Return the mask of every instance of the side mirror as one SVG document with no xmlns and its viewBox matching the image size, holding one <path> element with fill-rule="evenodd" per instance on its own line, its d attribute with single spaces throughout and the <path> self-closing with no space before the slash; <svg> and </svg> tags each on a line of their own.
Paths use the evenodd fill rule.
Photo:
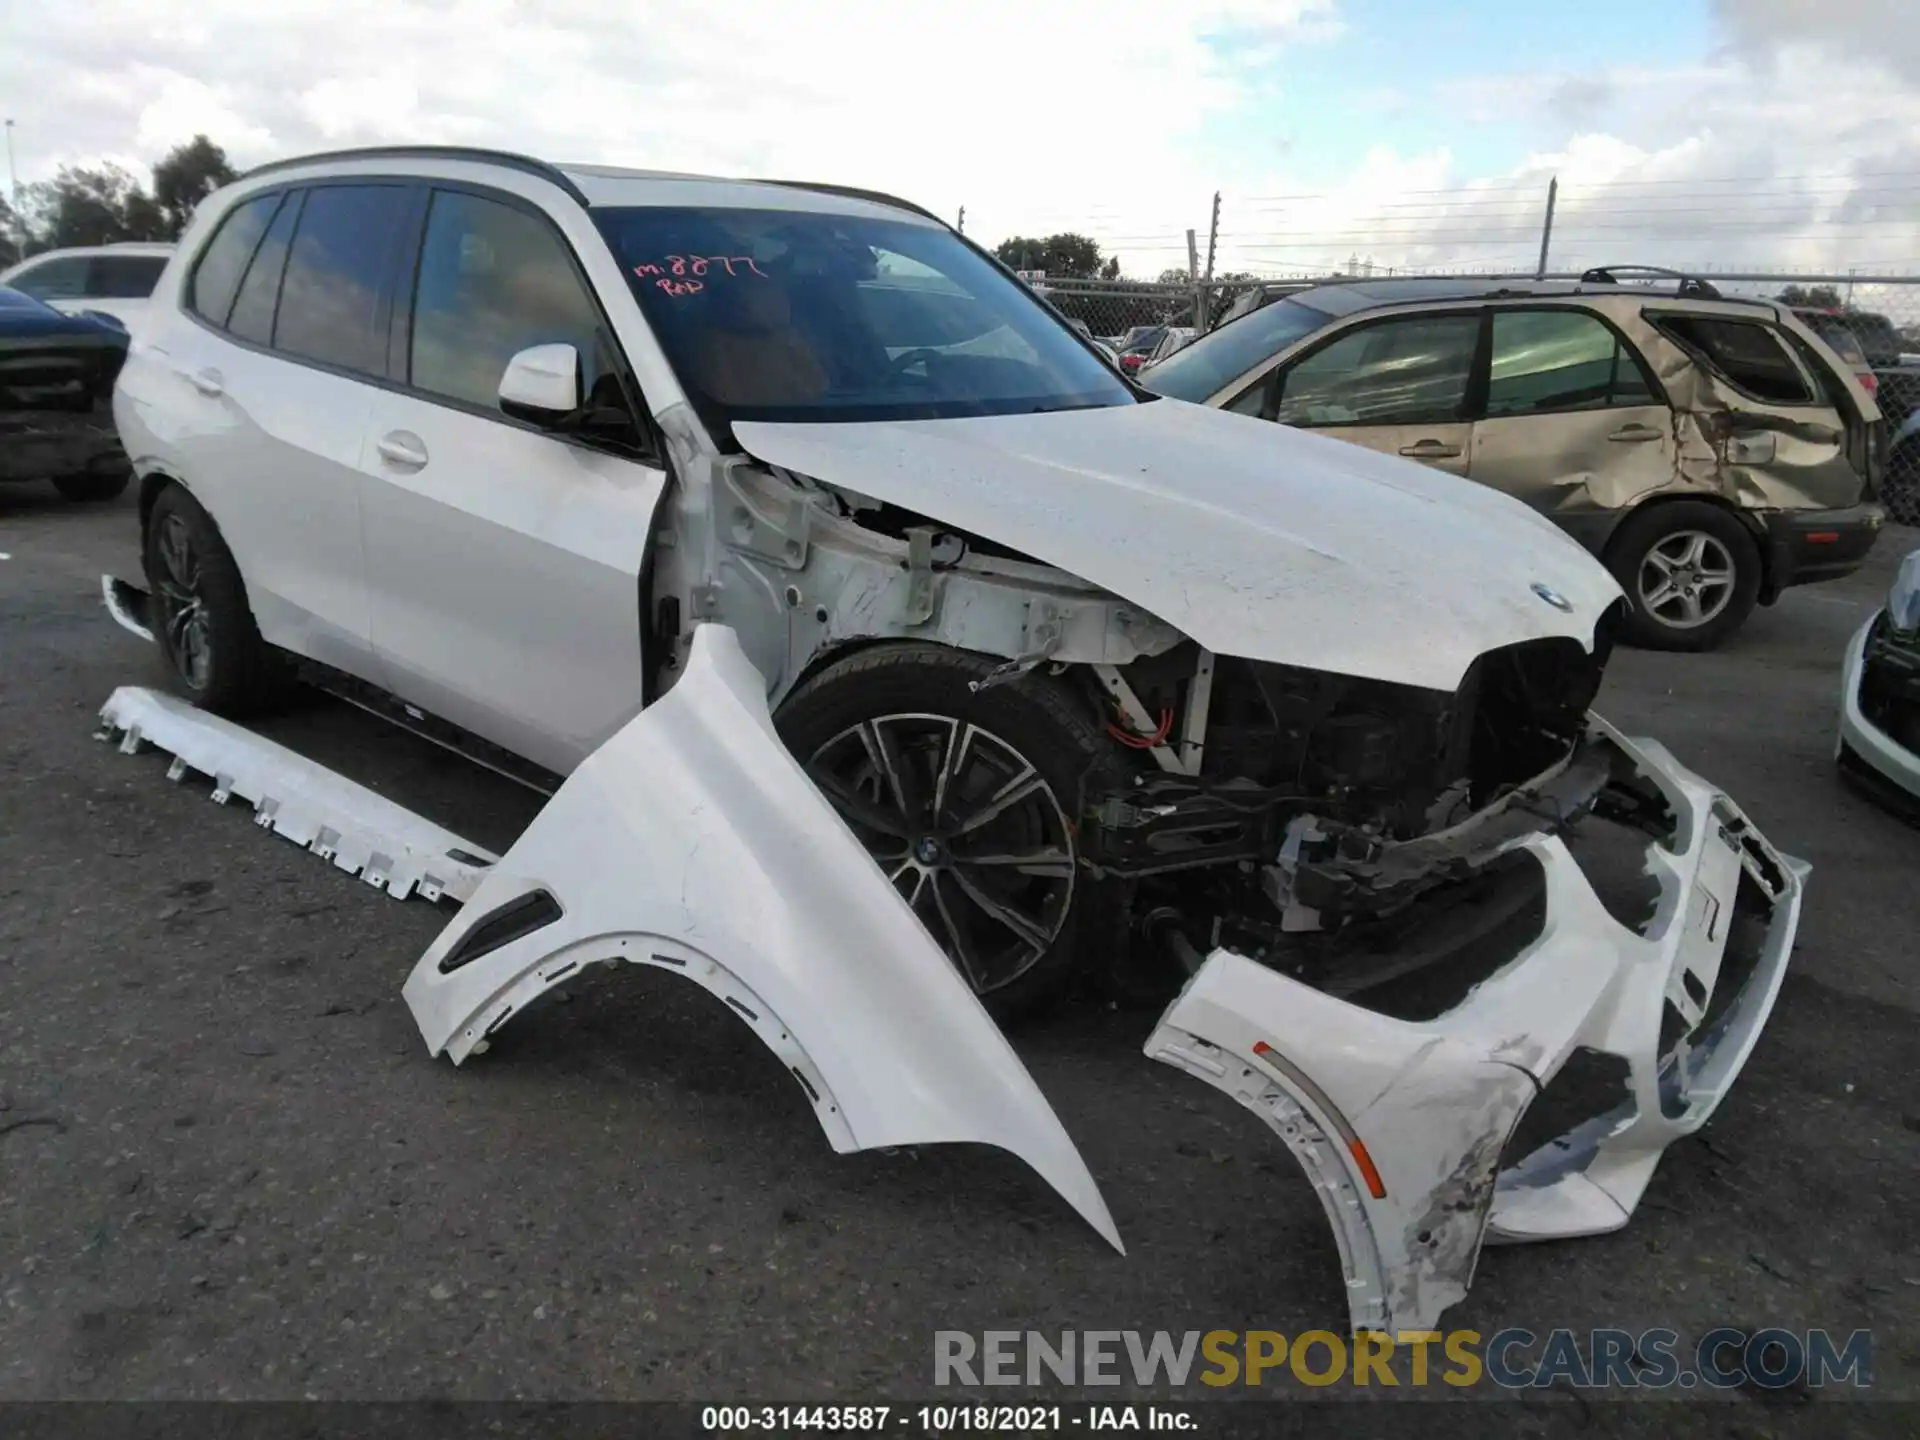
<svg viewBox="0 0 1920 1440">
<path fill-rule="evenodd" d="M 578 411 L 580 400 L 580 357 L 572 344 L 556 343 L 528 347 L 511 356 L 497 389 L 500 408 L 506 415 L 533 423 L 550 425 Z"/>
</svg>

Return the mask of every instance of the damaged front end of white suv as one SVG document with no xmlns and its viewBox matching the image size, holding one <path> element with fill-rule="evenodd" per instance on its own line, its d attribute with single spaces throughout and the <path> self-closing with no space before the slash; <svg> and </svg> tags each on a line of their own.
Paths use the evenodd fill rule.
<svg viewBox="0 0 1920 1440">
<path fill-rule="evenodd" d="M 1022 685 L 1033 672 L 1076 690 L 1128 742 L 1118 780 L 1076 796 L 1074 864 L 1128 923 L 1103 929 L 1180 962 L 1190 977 L 1147 1039 L 1146 1052 L 1229 1094 L 1267 1123 L 1307 1169 L 1339 1242 L 1355 1330 L 1428 1329 L 1468 1288 L 1483 1243 L 1587 1235 L 1625 1224 L 1668 1143 L 1705 1123 L 1741 1066 L 1771 1011 L 1798 920 L 1804 866 L 1775 852 L 1732 803 L 1650 741 L 1627 739 L 1589 713 L 1609 648 L 1611 580 L 1552 532 L 1489 500 L 1520 565 L 1548 577 L 1513 596 L 1469 598 L 1439 558 L 1419 576 L 1405 566 L 1394 596 L 1442 591 L 1455 613 L 1411 619 L 1352 586 L 1300 577 L 1346 563 L 1322 524 L 1289 573 L 1250 574 L 1234 551 L 1286 549 L 1177 495 L 1157 513 L 1049 529 L 1048 513 L 1092 514 L 1066 468 L 1030 443 L 1044 432 L 1010 421 L 900 427 L 738 426 L 760 467 L 731 459 L 732 516 L 680 517 L 681 534 L 719 536 L 721 557 L 670 562 L 723 583 L 693 592 L 673 688 L 581 768 L 416 969 L 406 992 L 431 1049 L 463 1059 L 536 995 L 593 961 L 640 961 L 693 977 L 736 1007 L 803 1085 L 837 1149 L 960 1138 L 1020 1153 L 1116 1244 L 1093 1180 L 1020 1066 L 890 880 L 784 749 L 759 696 L 791 682 L 752 673 L 794 667 L 790 634 L 760 632 L 741 595 L 780 591 L 805 658 L 848 639 L 932 638 L 999 659 L 986 684 Z M 1322 457 L 1361 482 L 1428 483 L 1342 450 Z M 1161 411 L 1127 449 L 1143 475 L 1183 410 Z M 1371 564 L 1400 558 L 1377 530 L 1365 537 Z"/>
</svg>

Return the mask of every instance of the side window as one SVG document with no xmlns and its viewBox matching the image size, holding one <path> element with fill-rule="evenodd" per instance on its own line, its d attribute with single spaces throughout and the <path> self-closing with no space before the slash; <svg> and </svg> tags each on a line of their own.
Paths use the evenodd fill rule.
<svg viewBox="0 0 1920 1440">
<path fill-rule="evenodd" d="M 70 256 L 43 261 L 29 268 L 7 283 L 11 287 L 42 301 L 82 298 L 85 294 L 88 262 L 85 256 Z"/>
<path fill-rule="evenodd" d="M 320 185 L 307 191 L 286 264 L 273 335 L 273 347 L 288 354 L 367 373 L 383 373 L 387 337 L 377 329 L 377 312 L 395 236 L 405 210 L 407 189 L 399 185 Z"/>
<path fill-rule="evenodd" d="M 1363 326 L 1308 354 L 1283 373 L 1276 420 L 1300 426 L 1375 425 L 1453 421 L 1461 417 L 1481 322 L 1478 312 L 1398 319 Z"/>
<path fill-rule="evenodd" d="M 187 288 L 187 307 L 211 323 L 224 327 L 243 273 L 282 196 L 273 193 L 247 201 L 228 214 L 200 256 Z"/>
<path fill-rule="evenodd" d="M 301 208 L 302 194 L 295 192 L 288 195 L 256 251 L 232 307 L 227 329 L 237 337 L 263 346 L 271 343 L 276 308 L 290 243 Z"/>
<path fill-rule="evenodd" d="M 1739 389 L 1760 400 L 1779 404 L 1813 404 L 1816 399 L 1804 375 L 1771 327 L 1749 320 L 1662 312 L 1651 317 L 1658 328 L 1690 348 L 1705 355 L 1715 370 Z"/>
<path fill-rule="evenodd" d="M 625 409 L 625 403 L 608 348 L 602 343 L 600 314 L 561 237 L 542 219 L 512 205 L 463 192 L 437 191 L 432 197 L 419 264 L 413 308 L 409 379 L 415 388 L 472 406 L 497 410 L 499 383 L 509 360 L 517 351 L 540 344 L 565 343 L 575 346 L 582 361 L 582 398 L 587 408 Z"/>
<path fill-rule="evenodd" d="M 1603 322 L 1591 314 L 1573 310 L 1495 310 L 1486 411 L 1488 418 L 1653 403 L 1653 393 L 1635 357 Z"/>
<path fill-rule="evenodd" d="M 1266 406 L 1266 400 L 1272 384 L 1272 378 L 1269 374 L 1245 390 L 1223 408 L 1238 413 L 1255 417 L 1263 416 Z"/>
<path fill-rule="evenodd" d="M 91 297 L 115 299 L 142 299 L 150 297 L 167 262 L 165 256 L 123 255 L 99 255 L 92 259 L 89 273 L 87 294 Z"/>
</svg>

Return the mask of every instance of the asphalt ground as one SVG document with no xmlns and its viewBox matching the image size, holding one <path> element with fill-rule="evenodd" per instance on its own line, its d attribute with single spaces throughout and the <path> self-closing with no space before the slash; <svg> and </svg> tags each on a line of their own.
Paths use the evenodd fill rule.
<svg viewBox="0 0 1920 1440">
<path fill-rule="evenodd" d="M 98 598 L 102 570 L 138 574 L 133 503 L 74 508 L 37 485 L 0 488 L 0 1027 L 0 1399 L 860 1399 L 931 1395 L 935 1330 L 1343 1330 L 1346 1312 L 1333 1241 L 1305 1177 L 1259 1123 L 1224 1097 L 1139 1054 L 1153 1011 L 1089 1006 L 1018 1031 L 1013 1041 L 1102 1184 L 1129 1251 L 1116 1256 L 1018 1161 L 982 1146 L 833 1155 L 787 1073 L 717 1001 L 653 970 L 595 971 L 500 1034 L 491 1053 L 461 1069 L 428 1059 L 399 993 L 401 982 L 448 912 L 388 898 L 207 800 L 205 783 L 167 784 L 162 756 L 127 757 L 92 738 L 96 710 L 117 684 L 160 682 L 152 649 L 110 622 Z M 1444 1323 L 1478 1331 L 1669 1327 L 1690 1338 L 1716 1327 L 1872 1330 L 1876 1396 L 1920 1399 L 1920 991 L 1920 831 L 1837 782 L 1831 757 L 1840 655 L 1920 532 L 1894 530 L 1855 578 L 1788 594 L 1716 655 L 1618 654 L 1599 709 L 1726 788 L 1778 847 L 1814 865 L 1798 946 L 1774 1017 L 1740 1083 L 1705 1133 L 1670 1150 L 1633 1224 L 1607 1237 L 1485 1252 L 1472 1293 Z M 504 848 L 539 806 L 534 795 L 334 702 L 317 699 L 265 729 L 484 845 Z M 1712 1405 L 1611 1406 L 1561 1387 L 1489 1414 L 1554 1431 L 1598 1421 L 1658 1433 L 1760 1434 L 1789 1419 L 1910 1434 L 1916 1411 L 1866 1405 L 1850 1390 L 1732 1391 Z M 1284 1378 L 1235 1398 L 1357 1398 L 1350 1385 L 1311 1392 Z"/>
</svg>

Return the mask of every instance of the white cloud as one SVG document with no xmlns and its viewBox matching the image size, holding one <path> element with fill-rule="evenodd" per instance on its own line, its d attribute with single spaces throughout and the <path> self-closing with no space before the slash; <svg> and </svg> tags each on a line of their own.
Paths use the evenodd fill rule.
<svg viewBox="0 0 1920 1440">
<path fill-rule="evenodd" d="M 590 0 L 110 0 L 25 9 L 25 0 L 0 0 L 0 94 L 16 121 L 23 180 L 48 177 L 59 165 L 112 156 L 148 163 L 197 130 L 213 135 L 241 166 L 308 150 L 405 140 L 499 146 L 554 158 L 837 181 L 900 192 L 949 216 L 966 205 L 969 232 L 987 238 L 1072 228 L 1094 234 L 1137 275 L 1184 264 L 1186 228 L 1205 236 L 1212 192 L 1225 191 L 1220 269 L 1284 270 L 1368 257 L 1392 265 L 1531 265 L 1548 175 L 1561 177 L 1556 263 L 1627 259 L 1695 265 L 1920 264 L 1920 35 L 1907 0 L 1716 0 L 1720 35 L 1711 54 L 1625 63 L 1614 46 L 1550 72 L 1436 78 L 1383 43 L 1377 86 L 1350 110 L 1381 139 L 1336 187 L 1300 181 L 1285 81 L 1343 21 L 1336 0 L 1062 0 L 793 5 L 764 0 L 648 0 L 632 9 Z M 1491 132 L 1526 159 L 1494 175 L 1462 170 L 1456 148 Z"/>
<path fill-rule="evenodd" d="M 1301 25 L 1328 35 L 1332 0 L 1201 0 L 1180 8 L 1143 0 L 1042 5 L 1006 0 L 937 5 L 851 0 L 832 6 L 659 0 L 634 8 L 567 0 L 531 5 L 495 0 L 190 0 L 96 0 L 88 5 L 49 6 L 14 26 L 0 61 L 0 88 L 17 120 L 25 178 L 44 178 L 60 164 L 131 149 L 150 162 L 189 126 L 206 130 L 242 164 L 328 146 L 412 140 L 486 144 L 553 157 L 704 171 L 827 179 L 897 191 L 951 215 L 961 203 L 1017 221 L 1041 208 L 1110 205 L 1116 196 L 1150 197 L 1148 213 L 1205 204 L 1209 178 L 1194 178 L 1192 138 L 1206 117 L 1234 101 L 1240 68 L 1270 58 Z M 1151 96 L 1150 123 L 1126 130 L 1116 124 L 1113 96 Z M 1208 36 L 1233 36 L 1229 60 Z"/>
</svg>

